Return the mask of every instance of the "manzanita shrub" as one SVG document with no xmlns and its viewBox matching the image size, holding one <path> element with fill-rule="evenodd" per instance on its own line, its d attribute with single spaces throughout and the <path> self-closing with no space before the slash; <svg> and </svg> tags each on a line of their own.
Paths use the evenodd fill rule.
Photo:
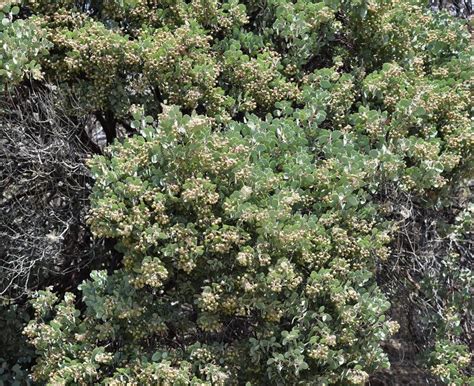
<svg viewBox="0 0 474 386">
<path fill-rule="evenodd" d="M 371 280 L 375 255 L 385 252 L 386 234 L 378 227 L 376 210 L 366 200 L 364 189 L 370 185 L 370 178 L 357 178 L 369 160 L 334 136 L 332 145 L 321 138 L 321 155 L 316 155 L 304 127 L 289 117 L 260 119 L 251 115 L 242 123 L 234 122 L 221 131 L 213 131 L 208 118 L 199 115 L 183 116 L 177 107 L 165 107 L 156 127 L 145 124 L 142 135 L 109 147 L 108 157 L 97 158 L 90 164 L 97 179 L 89 222 L 94 233 L 119 240 L 117 248 L 124 253 L 123 268 L 109 275 L 104 271 L 94 273 L 91 280 L 82 286 L 83 298 L 87 308 L 84 318 L 76 317 L 71 297 L 61 302 L 53 321 L 44 326 L 32 324 L 27 328 L 37 347 L 45 347 L 47 361 L 37 375 L 73 380 L 84 375 L 84 367 L 57 369 L 57 336 L 49 340 L 41 331 L 55 326 L 65 345 L 62 355 L 84 364 L 93 359 L 98 351 L 110 357 L 108 362 L 95 367 L 84 381 L 91 382 L 108 376 L 121 383 L 136 379 L 143 383 L 205 381 L 216 383 L 252 381 L 260 384 L 272 379 L 288 382 L 361 382 L 375 369 L 387 363 L 379 344 L 394 326 L 382 316 L 388 305 Z M 331 155 L 335 146 L 347 153 L 347 160 L 340 163 Z M 119 349 L 115 353 L 106 346 L 120 340 Z"/>
<path fill-rule="evenodd" d="M 385 319 L 389 304 L 375 283 L 375 267 L 390 256 L 390 235 L 397 225 L 390 222 L 390 198 L 383 195 L 391 185 L 429 205 L 441 205 L 442 193 L 461 180 L 472 165 L 473 136 L 471 113 L 472 54 L 466 26 L 442 13 L 430 13 L 422 2 L 411 0 L 305 1 L 275 0 L 263 1 L 151 1 L 55 2 L 30 0 L 20 4 L 30 22 L 44 33 L 49 53 L 38 58 L 44 78 L 66 89 L 84 110 L 128 124 L 138 134 L 112 144 L 89 164 L 96 180 L 88 224 L 96 236 L 114 239 L 123 258 L 121 266 L 94 272 L 80 287 L 80 294 L 59 296 L 50 290 L 38 292 L 32 303 L 36 315 L 24 331 L 39 354 L 32 373 L 35 381 L 56 384 L 363 384 L 373 372 L 389 365 L 380 344 L 397 330 L 397 323 Z M 468 358 L 452 373 L 436 368 L 449 383 L 467 383 Z M 451 352 L 437 359 L 437 366 L 453 366 Z"/>
</svg>

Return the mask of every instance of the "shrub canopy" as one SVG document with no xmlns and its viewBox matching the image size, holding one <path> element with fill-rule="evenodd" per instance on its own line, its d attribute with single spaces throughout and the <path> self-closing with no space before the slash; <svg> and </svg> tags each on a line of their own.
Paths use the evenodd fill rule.
<svg viewBox="0 0 474 386">
<path fill-rule="evenodd" d="M 68 93 L 75 114 L 95 113 L 112 143 L 119 127 L 135 135 L 112 144 L 89 164 L 96 179 L 89 222 L 94 235 L 114 239 L 123 257 L 121 266 L 94 272 L 81 286 L 80 305 L 69 292 L 61 299 L 49 290 L 39 292 L 33 303 L 36 314 L 25 331 L 40 355 L 33 372 L 36 380 L 54 383 L 157 384 L 309 384 L 363 384 L 372 372 L 389 365 L 380 343 L 396 330 L 396 323 L 384 319 L 389 304 L 373 280 L 377 265 L 388 258 L 391 231 L 389 190 L 394 186 L 432 204 L 472 166 L 471 77 L 469 34 L 464 26 L 443 13 L 431 14 L 420 1 L 370 1 L 210 0 L 144 1 L 138 0 L 91 2 L 26 0 L 19 6 L 5 6 L 1 34 L 12 42 L 3 46 L 0 76 L 6 89 L 27 75 L 55 83 Z M 443 361 L 439 375 L 460 384 L 468 379 L 463 375 L 464 359 L 454 369 Z M 18 51 L 28 35 L 29 48 Z"/>
</svg>

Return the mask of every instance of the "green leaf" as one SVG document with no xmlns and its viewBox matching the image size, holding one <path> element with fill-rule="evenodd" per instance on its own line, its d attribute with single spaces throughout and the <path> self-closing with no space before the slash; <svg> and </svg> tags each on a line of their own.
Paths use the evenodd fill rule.
<svg viewBox="0 0 474 386">
<path fill-rule="evenodd" d="M 347 203 L 352 207 L 356 207 L 359 203 L 359 201 L 357 197 L 358 196 L 352 195 L 347 199 Z"/>
<path fill-rule="evenodd" d="M 367 15 L 368 10 L 367 6 L 364 5 L 359 8 L 359 15 L 362 19 L 366 19 L 365 18 Z"/>
<path fill-rule="evenodd" d="M 320 86 L 324 89 L 328 89 L 332 87 L 332 86 L 331 82 L 325 79 L 324 79 L 320 81 Z"/>
</svg>

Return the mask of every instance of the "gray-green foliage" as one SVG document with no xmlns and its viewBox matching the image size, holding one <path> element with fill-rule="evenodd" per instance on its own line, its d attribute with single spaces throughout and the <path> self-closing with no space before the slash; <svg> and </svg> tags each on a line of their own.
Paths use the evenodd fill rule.
<svg viewBox="0 0 474 386">
<path fill-rule="evenodd" d="M 7 4 L 0 9 L 0 39 L 1 43 L 0 50 L 0 87 L 3 89 L 10 84 L 14 85 L 26 77 L 33 79 L 42 79 L 42 74 L 40 64 L 40 60 L 45 57 L 51 44 L 46 38 L 46 32 L 38 26 L 34 18 L 25 20 L 15 18 L 20 10 L 19 5 L 11 5 Z"/>
<path fill-rule="evenodd" d="M 51 44 L 49 55 L 39 61 L 46 78 L 68 90 L 84 111 L 127 124 L 140 134 L 109 146 L 105 154 L 89 163 L 96 179 L 88 225 L 97 236 L 114 239 L 123 257 L 122 266 L 95 272 L 80 288 L 84 307 L 79 310 L 74 294 L 58 295 L 49 290 L 39 292 L 33 302 L 35 316 L 24 331 L 40 355 L 33 372 L 37 382 L 65 383 L 220 384 L 251 382 L 255 384 L 364 383 L 372 372 L 389 365 L 380 345 L 397 327 L 385 317 L 389 304 L 373 280 L 376 266 L 390 257 L 389 241 L 398 224 L 390 222 L 390 202 L 382 202 L 391 185 L 397 184 L 401 191 L 431 205 L 468 172 L 472 162 L 473 133 L 471 119 L 471 48 L 465 26 L 443 14 L 430 14 L 420 1 L 267 1 L 175 1 L 106 1 L 86 15 L 74 1 L 24 1 L 33 16 L 23 23 L 35 23 Z M 436 357 L 438 374 L 459 385 L 469 381 L 464 362 L 454 363 L 451 345 L 446 355 Z M 444 368 L 457 367 L 446 377 Z"/>
</svg>

